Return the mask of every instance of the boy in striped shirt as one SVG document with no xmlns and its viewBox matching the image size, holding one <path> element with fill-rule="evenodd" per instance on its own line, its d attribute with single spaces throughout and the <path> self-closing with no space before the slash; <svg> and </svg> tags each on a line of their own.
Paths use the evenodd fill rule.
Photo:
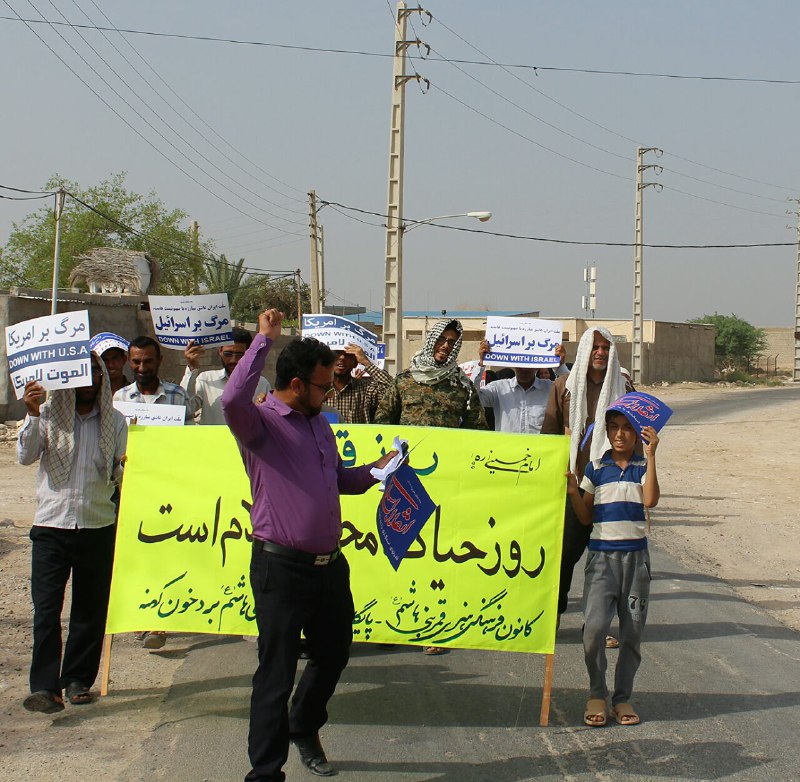
<svg viewBox="0 0 800 782">
<path fill-rule="evenodd" d="M 650 573 L 645 508 L 654 508 L 660 497 L 655 455 L 659 439 L 653 426 L 644 426 L 641 431 L 645 459 L 633 453 L 639 435 L 623 412 L 610 409 L 606 415 L 606 430 L 611 447 L 601 458 L 588 463 L 580 488 L 575 475 L 568 471 L 568 492 L 574 511 L 583 525 L 593 525 L 585 571 L 584 600 L 585 623 L 583 633 L 585 660 L 590 681 L 590 696 L 584 715 L 584 723 L 592 727 L 604 727 L 609 716 L 605 642 L 614 614 L 620 618 L 619 653 L 611 702 L 611 713 L 620 725 L 636 725 L 640 720 L 630 703 L 634 678 L 641 660 L 640 643 L 648 608 Z"/>
</svg>

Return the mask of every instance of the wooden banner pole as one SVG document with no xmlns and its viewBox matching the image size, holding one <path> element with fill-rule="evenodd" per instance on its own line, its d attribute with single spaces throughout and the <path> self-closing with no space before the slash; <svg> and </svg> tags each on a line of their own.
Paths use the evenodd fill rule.
<svg viewBox="0 0 800 782">
<path fill-rule="evenodd" d="M 549 714 L 550 708 L 552 687 L 554 664 L 554 654 L 549 654 L 545 656 L 545 667 L 540 718 L 540 727 L 547 727 L 549 723 Z"/>
<path fill-rule="evenodd" d="M 108 695 L 111 661 L 111 654 L 113 642 L 114 634 L 105 634 L 103 642 L 103 655 L 101 673 L 101 680 L 100 693 L 101 697 Z"/>
</svg>

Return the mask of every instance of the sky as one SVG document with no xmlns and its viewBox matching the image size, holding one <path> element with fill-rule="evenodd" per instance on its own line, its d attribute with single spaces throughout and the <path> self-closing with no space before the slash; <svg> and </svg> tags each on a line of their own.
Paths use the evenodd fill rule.
<svg viewBox="0 0 800 782">
<path fill-rule="evenodd" d="M 796 217 L 784 214 L 800 194 L 800 83 L 796 39 L 800 10 L 796 0 L 709 0 L 574 2 L 430 0 L 431 21 L 413 15 L 409 33 L 431 45 L 431 57 L 411 60 L 408 67 L 431 81 L 427 92 L 412 81 L 406 92 L 404 216 L 412 220 L 486 209 L 494 214 L 488 223 L 453 218 L 448 225 L 521 236 L 589 243 L 633 243 L 637 143 L 663 150 L 644 180 L 664 186 L 644 189 L 645 243 L 709 245 L 788 243 L 782 247 L 735 249 L 644 249 L 644 318 L 678 322 L 705 314 L 735 314 L 758 326 L 793 326 L 797 276 Z M 384 0 L 292 3 L 87 0 L 1 0 L 0 59 L 3 71 L 0 184 L 37 191 L 56 173 L 87 187 L 124 170 L 130 190 L 156 193 L 169 207 L 183 209 L 228 260 L 243 257 L 251 269 L 300 270 L 309 282 L 307 192 L 314 188 L 319 199 L 383 215 L 386 211 L 392 60 L 384 57 L 307 50 L 336 49 L 389 55 L 393 50 L 396 3 Z M 582 316 L 583 267 L 597 266 L 597 310 L 600 319 L 632 317 L 634 248 L 533 241 L 422 226 L 404 236 L 404 309 L 409 310 L 520 310 L 565 317 Z M 327 205 L 318 215 L 325 232 L 325 269 L 329 303 L 380 308 L 383 297 L 385 231 L 382 217 Z M 259 46 L 23 24 L 22 18 L 277 44 Z M 0 245 L 5 243 L 13 225 L 41 203 L 1 200 Z M 586 73 L 599 70 L 729 78 L 686 79 Z M 795 80 L 794 84 L 729 79 Z M 489 65 L 459 64 L 453 60 L 479 60 Z"/>
</svg>

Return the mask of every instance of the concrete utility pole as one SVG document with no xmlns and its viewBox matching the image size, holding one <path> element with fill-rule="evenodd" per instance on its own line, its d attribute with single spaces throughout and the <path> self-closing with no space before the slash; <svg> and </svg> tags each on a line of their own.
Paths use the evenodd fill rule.
<svg viewBox="0 0 800 782">
<path fill-rule="evenodd" d="M 325 273 L 324 260 L 325 256 L 324 241 L 324 226 L 319 225 L 319 266 L 318 277 L 320 293 L 319 292 L 320 306 L 320 311 L 324 311 L 326 305 L 325 280 Z"/>
<path fill-rule="evenodd" d="M 596 305 L 596 293 L 597 267 L 588 264 L 584 269 L 583 279 L 586 285 L 586 294 L 582 296 L 582 308 L 586 314 L 590 314 L 593 319 L 595 315 Z"/>
<path fill-rule="evenodd" d="M 301 333 L 302 321 L 302 309 L 301 286 L 302 281 L 301 274 L 301 269 L 296 269 L 294 276 L 296 295 L 297 321 L 297 328 L 298 334 Z"/>
<path fill-rule="evenodd" d="M 198 269 L 197 262 L 200 258 L 199 225 L 199 221 L 192 220 L 189 225 L 190 240 L 192 252 L 194 256 L 193 271 L 193 292 L 196 294 L 200 292 L 200 275 Z"/>
<path fill-rule="evenodd" d="M 321 309 L 320 284 L 320 262 L 319 233 L 317 219 L 317 203 L 315 190 L 312 190 L 308 192 L 309 202 L 310 270 L 310 284 L 311 288 L 310 297 L 310 307 L 312 313 L 319 313 Z"/>
<path fill-rule="evenodd" d="M 403 170 L 405 95 L 405 85 L 409 80 L 423 81 L 419 75 L 406 76 L 406 56 L 408 47 L 422 44 L 419 40 L 406 40 L 408 15 L 415 13 L 431 15 L 420 7 L 408 9 L 404 1 L 400 0 L 397 6 L 392 91 L 391 123 L 389 155 L 388 190 L 385 256 L 385 277 L 383 315 L 383 340 L 386 344 L 386 369 L 392 376 L 403 368 L 402 345 L 402 322 L 403 318 L 402 295 L 403 194 Z"/>
<path fill-rule="evenodd" d="M 635 240 L 632 335 L 632 379 L 635 386 L 643 383 L 643 367 L 642 363 L 643 345 L 643 192 L 646 187 L 653 187 L 660 191 L 664 188 L 661 184 L 652 182 L 644 183 L 643 178 L 644 171 L 648 169 L 655 169 L 657 173 L 661 173 L 663 167 L 653 164 L 644 165 L 643 158 L 644 154 L 652 152 L 659 156 L 664 153 L 660 149 L 653 147 L 637 147 L 635 226 Z"/>
<path fill-rule="evenodd" d="M 58 289 L 60 272 L 60 240 L 61 218 L 63 212 L 66 192 L 61 187 L 55 195 L 55 231 L 54 250 L 53 277 L 51 301 L 51 315 L 57 314 Z"/>
<path fill-rule="evenodd" d="M 798 219 L 796 227 L 797 247 L 796 293 L 795 304 L 794 345 L 793 382 L 800 382 L 800 198 L 795 199 L 787 199 L 795 202 L 797 208 L 796 212 L 788 211 L 787 214 L 796 214 Z"/>
</svg>

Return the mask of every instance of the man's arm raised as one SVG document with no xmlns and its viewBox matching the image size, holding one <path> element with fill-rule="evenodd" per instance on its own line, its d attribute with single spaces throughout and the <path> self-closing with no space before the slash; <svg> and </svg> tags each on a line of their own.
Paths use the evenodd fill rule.
<svg viewBox="0 0 800 782">
<path fill-rule="evenodd" d="M 247 445 L 258 440 L 265 432 L 264 420 L 253 402 L 266 358 L 273 343 L 281 334 L 281 325 L 284 315 L 276 309 L 266 309 L 259 316 L 259 331 L 248 349 L 231 374 L 225 387 L 221 401 L 225 419 L 232 432 L 242 444 Z"/>
</svg>

